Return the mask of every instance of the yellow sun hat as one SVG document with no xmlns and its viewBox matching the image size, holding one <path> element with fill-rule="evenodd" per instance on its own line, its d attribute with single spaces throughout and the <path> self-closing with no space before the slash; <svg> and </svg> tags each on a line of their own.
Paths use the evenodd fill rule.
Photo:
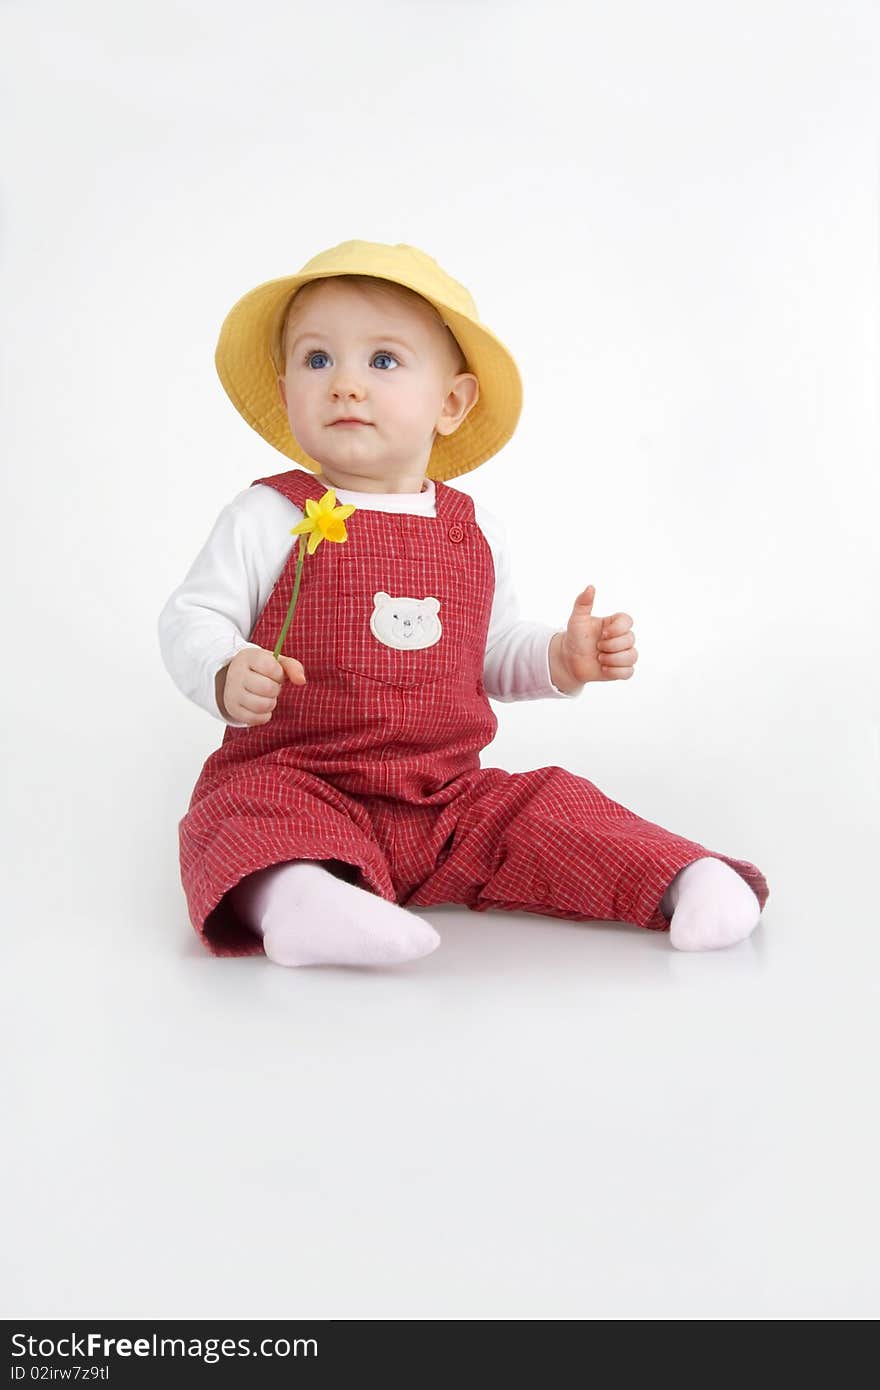
<svg viewBox="0 0 880 1390">
<path fill-rule="evenodd" d="M 367 275 L 395 282 L 416 292 L 433 305 L 456 338 L 471 371 L 479 379 L 479 399 L 453 434 L 435 437 L 426 474 L 434 480 L 445 480 L 468 472 L 498 452 L 514 432 L 522 408 L 522 386 L 518 368 L 510 352 L 479 319 L 475 302 L 466 288 L 448 275 L 431 256 L 413 246 L 350 240 L 316 255 L 296 274 L 264 282 L 241 297 L 223 320 L 214 360 L 223 387 L 244 419 L 281 453 L 316 473 L 322 470 L 294 438 L 276 383 L 279 373 L 272 355 L 280 360 L 280 334 L 292 296 L 308 281 L 348 274 Z"/>
</svg>

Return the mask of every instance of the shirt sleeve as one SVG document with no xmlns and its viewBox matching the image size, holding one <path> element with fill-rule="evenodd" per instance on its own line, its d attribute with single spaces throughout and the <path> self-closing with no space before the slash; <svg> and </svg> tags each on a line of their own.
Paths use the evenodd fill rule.
<svg viewBox="0 0 880 1390">
<path fill-rule="evenodd" d="M 508 702 L 546 698 L 576 699 L 583 691 L 583 686 L 569 693 L 559 690 L 550 679 L 549 644 L 558 629 L 547 624 L 522 618 L 513 580 L 509 538 L 505 525 L 483 507 L 475 504 L 475 516 L 491 548 L 495 567 L 495 591 L 487 638 L 483 679 L 486 693 L 495 700 Z"/>
<path fill-rule="evenodd" d="M 288 533 L 303 517 L 302 511 L 275 489 L 258 483 L 238 494 L 220 513 L 206 541 L 180 585 L 172 592 L 158 619 L 158 638 L 163 661 L 178 690 L 214 717 L 233 727 L 248 727 L 223 715 L 216 702 L 215 679 L 218 672 L 244 647 L 260 647 L 248 639 L 282 571 L 295 538 Z"/>
</svg>

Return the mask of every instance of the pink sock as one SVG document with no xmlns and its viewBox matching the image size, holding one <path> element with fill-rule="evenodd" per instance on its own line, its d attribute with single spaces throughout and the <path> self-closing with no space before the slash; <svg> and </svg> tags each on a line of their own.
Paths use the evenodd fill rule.
<svg viewBox="0 0 880 1390">
<path fill-rule="evenodd" d="M 670 942 L 676 949 L 696 951 L 726 947 L 741 941 L 751 933 L 760 919 L 761 909 L 755 893 L 741 876 L 727 864 L 715 857 L 703 857 L 682 869 L 669 884 L 661 902 L 661 910 L 670 918 Z"/>
<path fill-rule="evenodd" d="M 277 964 L 292 966 L 327 964 L 350 965 L 390 965 L 424 956 L 437 948 L 441 939 L 433 927 L 418 916 L 366 889 L 335 876 L 321 861 L 302 860 L 279 863 L 245 877 L 230 894 L 232 906 L 242 921 L 263 939 L 266 955 Z"/>
</svg>

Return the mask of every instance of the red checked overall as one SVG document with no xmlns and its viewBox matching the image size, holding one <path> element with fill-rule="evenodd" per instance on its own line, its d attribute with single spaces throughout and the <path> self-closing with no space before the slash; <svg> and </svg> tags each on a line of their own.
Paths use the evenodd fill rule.
<svg viewBox="0 0 880 1390">
<path fill-rule="evenodd" d="M 507 909 L 575 920 L 619 920 L 656 930 L 669 926 L 658 905 L 675 872 L 702 856 L 718 857 L 742 875 L 764 908 L 770 890 L 756 866 L 713 851 L 638 817 L 586 780 L 556 765 L 519 773 L 480 767 L 479 754 L 494 738 L 498 723 L 481 682 L 494 585 L 494 561 L 467 494 L 436 481 L 436 518 L 359 509 L 346 520 L 346 542 L 323 541 L 304 561 L 299 596 L 283 650 L 302 661 L 308 683 L 298 687 L 285 679 L 271 721 L 247 728 L 227 726 L 221 746 L 206 760 L 179 828 L 181 877 L 193 926 L 207 949 L 214 955 L 261 954 L 263 943 L 238 920 L 225 896 L 245 875 L 281 861 L 312 859 L 353 866 L 351 881 L 403 906 L 464 905 L 473 910 Z M 293 537 L 290 557 L 248 640 L 272 651 L 289 608 L 299 544 Z M 321 499 L 327 484 L 302 468 L 254 481 L 274 487 L 304 512 L 306 498 Z"/>
</svg>

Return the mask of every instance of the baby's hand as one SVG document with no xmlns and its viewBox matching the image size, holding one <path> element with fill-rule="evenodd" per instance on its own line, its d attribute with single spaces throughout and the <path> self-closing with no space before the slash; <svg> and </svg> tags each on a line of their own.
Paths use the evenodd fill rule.
<svg viewBox="0 0 880 1390">
<path fill-rule="evenodd" d="M 283 655 L 276 659 L 271 651 L 255 647 L 247 647 L 239 651 L 229 664 L 218 673 L 216 681 L 217 704 L 221 711 L 234 721 L 249 725 L 263 724 L 271 719 L 285 676 L 298 686 L 307 683 L 302 663 L 296 659 Z"/>
<path fill-rule="evenodd" d="M 592 611 L 595 595 L 595 587 L 591 584 L 577 597 L 559 648 L 559 655 L 569 680 L 579 684 L 596 681 L 625 680 L 633 677 L 638 654 L 634 644 L 633 620 L 627 613 L 619 613 L 603 618 L 593 616 Z"/>
</svg>

